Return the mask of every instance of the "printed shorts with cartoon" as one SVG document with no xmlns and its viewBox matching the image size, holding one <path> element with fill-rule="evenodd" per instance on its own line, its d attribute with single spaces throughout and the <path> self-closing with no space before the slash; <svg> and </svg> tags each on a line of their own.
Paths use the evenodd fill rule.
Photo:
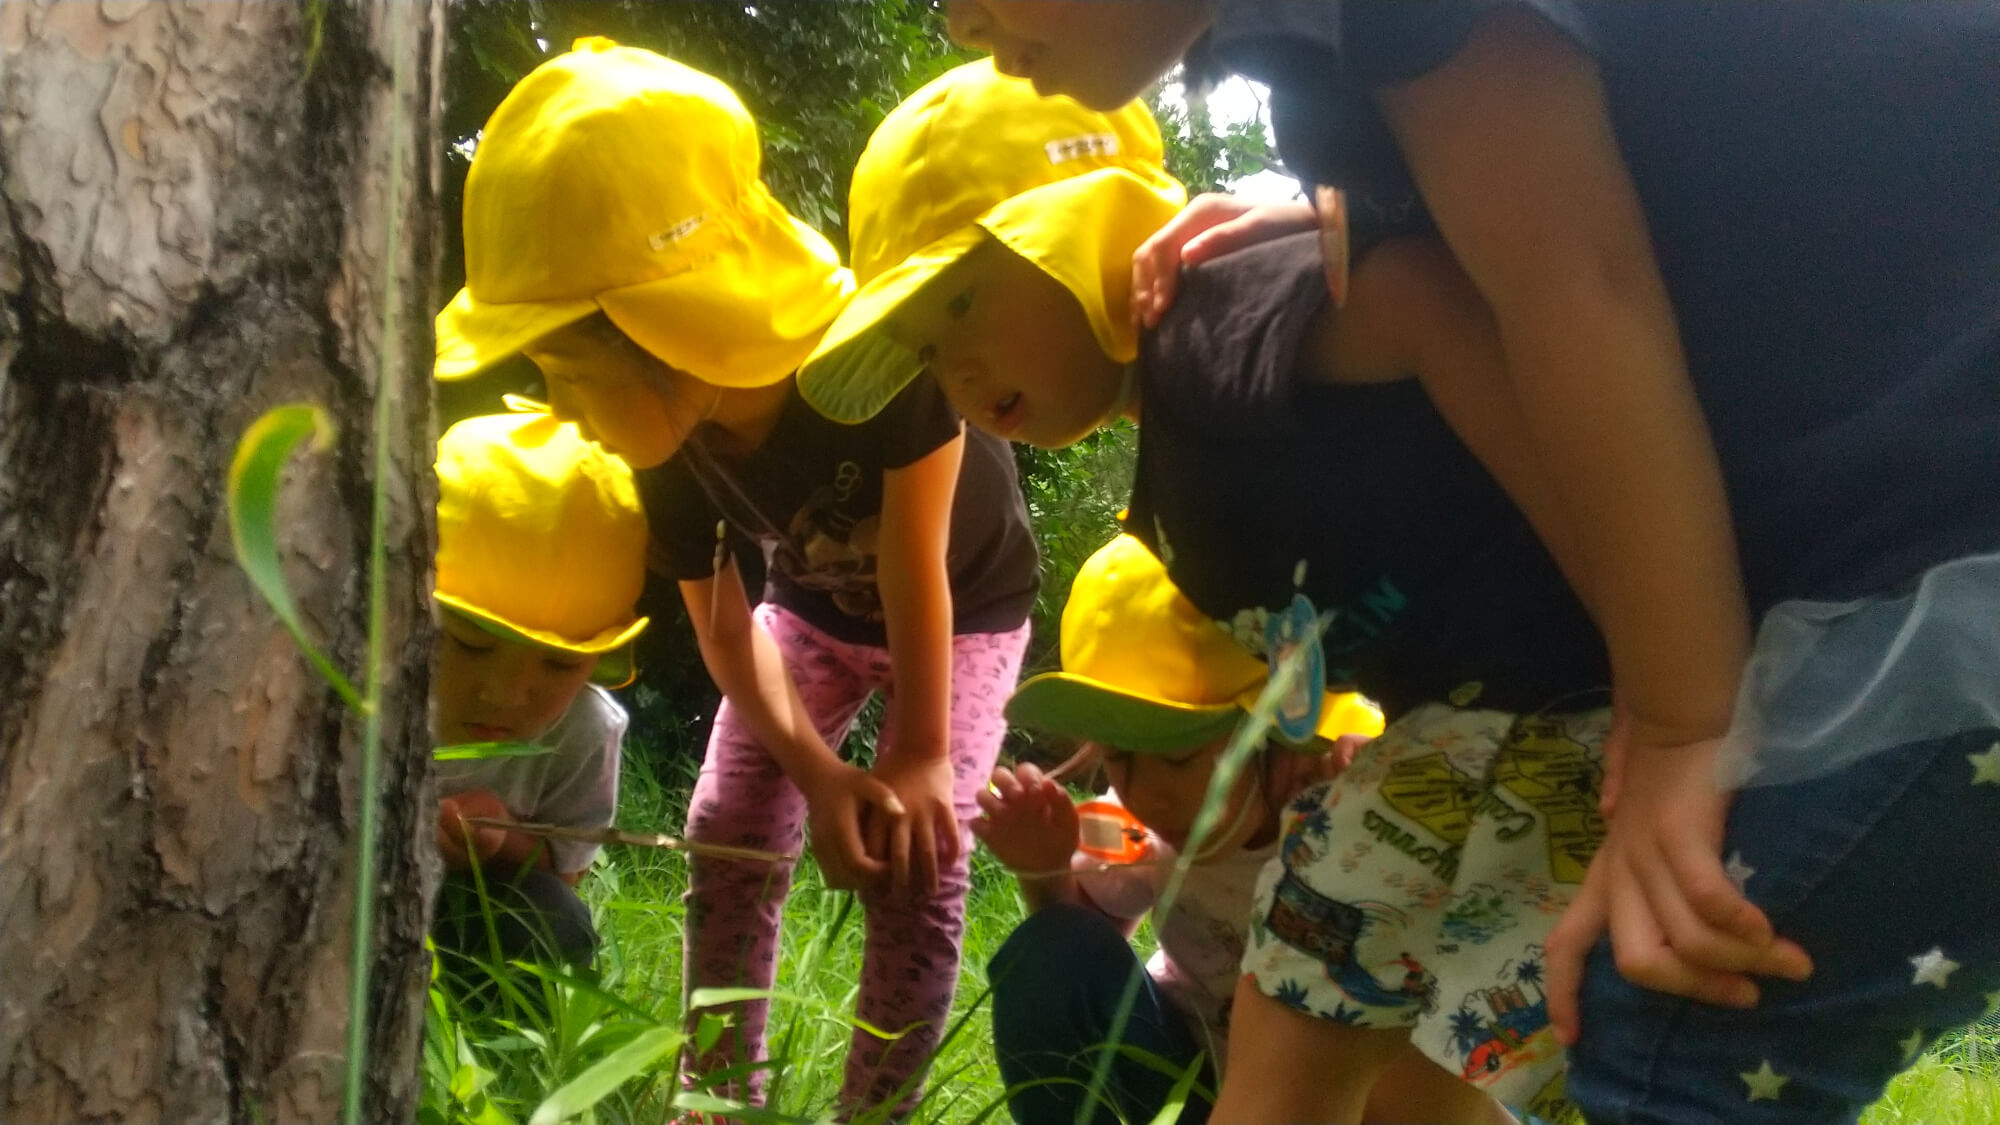
<svg viewBox="0 0 2000 1125">
<path fill-rule="evenodd" d="M 1563 1051 L 1549 1026 L 1543 987 L 1542 943 L 1572 898 L 1603 835 L 1597 804 L 1602 775 L 1600 752 L 1611 722 L 1609 710 L 1527 716 L 1428 704 L 1406 714 L 1366 747 L 1339 778 L 1303 792 L 1287 810 L 1279 858 L 1260 877 L 1244 968 L 1262 992 L 1305 1013 L 1358 1027 L 1411 1029 L 1412 1043 L 1440 1065 L 1509 1104 L 1542 1114 L 1561 1102 Z"/>
</svg>

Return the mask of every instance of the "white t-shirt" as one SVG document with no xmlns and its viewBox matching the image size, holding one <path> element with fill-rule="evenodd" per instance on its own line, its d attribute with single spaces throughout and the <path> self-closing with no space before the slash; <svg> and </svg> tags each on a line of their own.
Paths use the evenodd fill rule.
<svg viewBox="0 0 2000 1125">
<path fill-rule="evenodd" d="M 442 762 L 437 764 L 440 796 L 476 789 L 490 790 L 507 806 L 517 820 L 579 828 L 610 827 L 616 810 L 622 739 L 628 725 L 628 714 L 605 689 L 587 684 L 556 723 L 532 743 L 550 748 L 550 752 L 539 756 Z M 599 848 L 590 842 L 552 839 L 547 841 L 554 870 L 566 875 L 587 869 Z"/>
<path fill-rule="evenodd" d="M 1238 851 L 1191 868 L 1166 916 L 1151 919 L 1160 947 L 1147 964 L 1148 973 L 1185 1016 L 1197 1041 L 1207 1046 L 1219 1076 L 1226 1056 L 1229 1006 L 1239 979 L 1258 873 L 1277 853 L 1277 840 L 1263 847 Z M 1140 865 L 1089 872 L 1099 861 L 1080 852 L 1074 859 L 1079 887 L 1102 912 L 1116 919 L 1135 920 L 1153 910 L 1172 873 L 1176 851 L 1150 832 Z"/>
</svg>

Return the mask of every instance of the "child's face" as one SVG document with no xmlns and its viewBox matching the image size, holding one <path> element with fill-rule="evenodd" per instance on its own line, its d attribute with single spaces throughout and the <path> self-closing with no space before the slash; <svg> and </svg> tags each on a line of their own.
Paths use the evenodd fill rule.
<svg viewBox="0 0 2000 1125">
<path fill-rule="evenodd" d="M 1136 753 L 1106 749 L 1103 755 L 1104 770 L 1121 803 L 1152 832 L 1177 851 L 1184 850 L 1227 740 L 1220 740 L 1206 746 L 1176 754 Z M 1258 764 L 1253 762 L 1236 781 L 1214 835 L 1193 862 L 1206 863 L 1240 849 L 1271 821 L 1270 805 L 1259 791 Z"/>
<path fill-rule="evenodd" d="M 1125 375 L 1123 366 L 1104 354 L 1080 304 L 1068 289 L 1022 257 L 989 239 L 904 303 L 882 327 L 893 339 L 918 353 L 952 405 L 971 425 L 1000 437 L 1045 448 L 1068 446 L 1109 421 Z"/>
<path fill-rule="evenodd" d="M 576 423 L 583 435 L 638 469 L 662 464 L 676 453 L 688 435 L 712 410 L 721 390 L 670 367 L 626 339 L 615 327 L 597 317 L 550 333 L 522 350 L 544 375 L 551 412 L 560 420 Z"/>
<path fill-rule="evenodd" d="M 1207 27 L 1209 19 L 1204 0 L 950 0 L 946 5 L 949 35 L 959 45 L 991 52 L 1001 73 L 1031 80 L 1039 94 L 1069 96 L 1096 110 L 1112 111 L 1140 96 L 1154 82 L 1171 70 Z"/>
<path fill-rule="evenodd" d="M 432 686 L 435 718 L 434 735 L 440 745 L 474 742 L 525 741 L 541 736 L 564 714 L 595 669 L 597 657 L 546 649 L 499 638 L 456 613 L 444 612 Z"/>
</svg>

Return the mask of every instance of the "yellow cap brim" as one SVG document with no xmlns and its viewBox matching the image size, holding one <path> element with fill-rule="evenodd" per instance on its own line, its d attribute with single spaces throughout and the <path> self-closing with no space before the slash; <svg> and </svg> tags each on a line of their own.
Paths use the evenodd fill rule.
<svg viewBox="0 0 2000 1125">
<path fill-rule="evenodd" d="M 1091 678 L 1061 671 L 1036 676 L 1022 683 L 1006 704 L 1005 717 L 1012 723 L 1136 753 L 1171 753 L 1199 748 L 1230 736 L 1253 705 L 1264 687 L 1261 682 L 1230 704 L 1190 705 L 1143 696 Z M 1358 734 L 1375 738 L 1384 728 L 1382 713 L 1358 693 L 1327 693 L 1317 730 L 1320 739 L 1291 749 L 1307 752 L 1325 751 L 1340 736 Z"/>
<path fill-rule="evenodd" d="M 1372 738 L 1380 735 L 1385 727 L 1384 716 L 1376 705 L 1357 692 L 1325 692 L 1316 730 L 1317 737 L 1329 743 L 1342 736 L 1359 734 Z M 1238 706 L 1246 710 L 1254 707 L 1265 686 L 1263 682 L 1259 682 L 1238 696 Z"/>
<path fill-rule="evenodd" d="M 1127 168 L 1104 168 L 1049 183 L 1000 201 L 968 225 L 937 239 L 863 285 L 842 316 L 837 317 L 798 375 L 801 395 L 815 410 L 838 421 L 856 424 L 877 414 L 924 369 L 913 351 L 888 339 L 877 327 L 900 307 L 987 238 L 994 239 L 1059 282 L 1078 300 L 1104 353 L 1122 363 L 1136 355 L 1136 333 L 1129 321 L 1130 262 L 1139 245 L 1174 216 L 1185 197 L 1178 183 L 1162 178 L 1149 179 Z"/>
<path fill-rule="evenodd" d="M 649 618 L 641 617 L 626 624 L 610 628 L 585 641 L 577 641 L 546 631 L 522 626 L 508 621 L 450 594 L 433 593 L 437 602 L 472 620 L 483 628 L 505 638 L 545 648 L 583 655 L 600 655 L 630 643 L 649 625 Z"/>
<path fill-rule="evenodd" d="M 598 312 L 598 305 L 591 299 L 496 304 L 478 302 L 467 288 L 461 290 L 435 320 L 437 346 L 433 377 L 443 382 L 467 379 L 513 356 L 537 339 Z"/>
<path fill-rule="evenodd" d="M 722 241 L 697 267 L 598 291 L 587 297 L 501 303 L 480 301 L 464 288 L 436 318 L 437 356 L 433 374 L 442 382 L 468 378 L 514 355 L 538 339 L 602 310 L 631 341 L 669 366 L 715 386 L 745 388 L 773 385 L 797 371 L 854 292 L 854 280 L 822 237 L 786 213 L 761 190 L 743 204 L 752 213 L 736 217 L 739 237 Z"/>
<path fill-rule="evenodd" d="M 855 424 L 875 416 L 925 368 L 915 351 L 892 340 L 880 327 L 905 303 L 989 237 L 983 229 L 973 224 L 934 241 L 861 288 L 831 325 L 797 375 L 801 396 L 818 412 L 840 423 Z"/>
<path fill-rule="evenodd" d="M 597 656 L 598 661 L 590 677 L 593 682 L 608 688 L 621 688 L 629 685 L 637 676 L 632 642 L 649 626 L 649 618 L 639 617 L 628 625 L 608 630 L 581 644 L 544 631 L 519 627 L 450 595 L 433 593 L 435 600 L 492 634 L 508 641 L 583 655 Z"/>
</svg>

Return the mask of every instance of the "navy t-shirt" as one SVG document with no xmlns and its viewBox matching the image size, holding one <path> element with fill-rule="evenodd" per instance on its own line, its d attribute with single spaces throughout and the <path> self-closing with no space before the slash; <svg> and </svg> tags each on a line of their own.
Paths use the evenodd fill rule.
<svg viewBox="0 0 2000 1125">
<path fill-rule="evenodd" d="M 766 598 L 842 641 L 880 646 L 887 644 L 876 571 L 885 473 L 920 460 L 960 433 L 960 421 L 931 379 L 918 379 L 877 416 L 856 426 L 833 422 L 811 409 L 793 388 L 773 429 L 756 451 L 737 455 L 721 453 L 710 426 L 699 427 L 673 459 L 637 475 L 652 534 L 652 569 L 676 581 L 703 579 L 716 573 L 719 523 L 726 529 L 725 555 L 732 560 L 753 549 L 768 560 Z M 969 431 L 953 504 L 947 562 L 956 634 L 1009 631 L 1025 623 L 1039 587 L 1039 562 L 1011 450 L 1001 439 Z"/>
<path fill-rule="evenodd" d="M 1191 603 L 1268 658 L 1271 621 L 1300 597 L 1331 619 L 1321 640 L 1328 684 L 1358 686 L 1393 718 L 1418 703 L 1444 701 L 1520 712 L 1599 705 L 1610 675 L 1600 636 L 1522 514 L 1437 412 L 1417 380 L 1337 386 L 1312 377 L 1300 364 L 1300 345 L 1327 298 L 1317 236 L 1307 233 L 1255 246 L 1185 271 L 1175 305 L 1141 346 L 1139 451 L 1126 530 L 1148 544 Z"/>
<path fill-rule="evenodd" d="M 1892 588 L 1941 560 L 2000 547 L 2000 6 L 1985 2 L 1593 3 L 1535 0 L 1531 5 L 1597 61 L 1619 143 L 1646 210 L 1652 242 L 1679 321 L 1688 367 L 1720 454 L 1754 610 L 1786 598 L 1849 598 Z M 1213 45 L 1222 63 L 1273 85 L 1273 121 L 1285 162 L 1304 179 L 1346 188 L 1362 243 L 1375 232 L 1423 226 L 1428 220 L 1369 91 L 1421 76 L 1452 58 L 1493 0 L 1217 0 Z"/>
</svg>

